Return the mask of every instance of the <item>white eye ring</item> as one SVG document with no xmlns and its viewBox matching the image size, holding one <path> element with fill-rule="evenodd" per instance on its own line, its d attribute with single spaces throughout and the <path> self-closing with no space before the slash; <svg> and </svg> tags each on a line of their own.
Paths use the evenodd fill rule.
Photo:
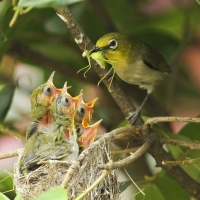
<svg viewBox="0 0 200 200">
<path fill-rule="evenodd" d="M 114 39 L 113 39 L 109 41 L 109 48 L 113 50 L 117 48 L 118 44 L 118 42 Z"/>
</svg>

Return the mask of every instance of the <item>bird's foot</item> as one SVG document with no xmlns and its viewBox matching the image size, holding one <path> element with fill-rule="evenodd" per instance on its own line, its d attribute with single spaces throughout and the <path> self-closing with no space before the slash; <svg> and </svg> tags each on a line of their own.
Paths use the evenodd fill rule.
<svg viewBox="0 0 200 200">
<path fill-rule="evenodd" d="M 112 67 L 109 71 L 108 76 L 107 74 L 108 80 L 108 82 L 112 81 L 114 72 L 114 69 Z"/>
<path fill-rule="evenodd" d="M 136 111 L 132 112 L 128 115 L 129 116 L 125 118 L 129 121 L 129 122 L 132 126 L 136 120 L 137 119 L 139 115 L 141 110 L 137 109 Z"/>
</svg>

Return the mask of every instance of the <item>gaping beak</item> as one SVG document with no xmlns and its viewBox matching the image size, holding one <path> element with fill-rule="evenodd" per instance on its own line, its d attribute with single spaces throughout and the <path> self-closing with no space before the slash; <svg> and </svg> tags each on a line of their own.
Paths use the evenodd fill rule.
<svg viewBox="0 0 200 200">
<path fill-rule="evenodd" d="M 95 99 L 87 103 L 85 103 L 87 107 L 92 108 L 93 108 L 94 105 L 98 99 L 99 98 L 95 98 Z"/>
<path fill-rule="evenodd" d="M 78 139 L 79 146 L 84 147 L 82 148 L 86 148 L 88 147 L 93 143 L 97 133 L 97 130 L 102 120 L 100 120 L 95 123 L 96 124 L 91 125 L 87 124 L 86 127 L 82 122 L 83 133 Z"/>
</svg>

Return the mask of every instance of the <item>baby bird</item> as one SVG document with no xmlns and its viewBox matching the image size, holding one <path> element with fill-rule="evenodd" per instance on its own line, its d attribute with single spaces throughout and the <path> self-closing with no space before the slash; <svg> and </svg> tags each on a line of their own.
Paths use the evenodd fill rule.
<svg viewBox="0 0 200 200">
<path fill-rule="evenodd" d="M 78 127 L 82 122 L 89 123 L 89 121 L 90 121 L 92 117 L 94 104 L 95 104 L 98 99 L 99 98 L 96 98 L 93 100 L 87 103 L 86 104 L 83 100 L 83 90 L 81 90 L 80 93 L 81 96 L 80 97 L 77 105 L 76 112 L 74 120 L 75 122 L 75 126 Z"/>
<path fill-rule="evenodd" d="M 32 92 L 31 97 L 31 112 L 29 116 L 31 120 L 31 122 L 30 122 L 27 130 L 26 137 L 28 139 L 36 132 L 42 128 L 42 126 L 52 123 L 52 119 L 49 111 L 49 107 L 56 97 L 61 93 L 61 89 L 57 89 L 54 85 L 53 83 L 53 79 L 55 72 L 53 72 L 46 83 L 41 85 Z"/>
<path fill-rule="evenodd" d="M 83 122 L 82 122 L 81 126 L 80 124 L 78 129 L 77 127 L 78 142 L 78 145 L 83 148 L 87 148 L 88 147 L 93 143 L 97 133 L 97 130 L 102 120 L 100 120 L 98 121 L 92 125 L 87 124 Z"/>
</svg>

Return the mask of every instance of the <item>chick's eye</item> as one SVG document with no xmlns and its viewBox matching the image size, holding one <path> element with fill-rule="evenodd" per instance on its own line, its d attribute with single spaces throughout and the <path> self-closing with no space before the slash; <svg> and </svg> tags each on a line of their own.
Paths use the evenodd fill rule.
<svg viewBox="0 0 200 200">
<path fill-rule="evenodd" d="M 64 106 L 70 106 L 70 99 L 66 97 L 62 97 L 61 102 L 60 103 Z"/>
<path fill-rule="evenodd" d="M 80 127 L 79 127 L 76 129 L 77 137 L 80 137 L 82 135 L 83 131 L 84 130 Z"/>
<path fill-rule="evenodd" d="M 116 49 L 118 44 L 116 40 L 114 39 L 113 39 L 109 41 L 109 47 L 112 49 Z"/>
<path fill-rule="evenodd" d="M 81 113 L 85 113 L 85 112 L 84 108 L 81 108 L 80 111 Z"/>
<path fill-rule="evenodd" d="M 52 90 L 51 87 L 46 87 L 46 85 L 43 89 L 43 93 L 47 96 L 50 96 L 52 94 Z"/>
<path fill-rule="evenodd" d="M 77 130 L 77 133 L 80 133 L 81 129 L 79 128 L 77 128 L 76 132 Z"/>
</svg>

